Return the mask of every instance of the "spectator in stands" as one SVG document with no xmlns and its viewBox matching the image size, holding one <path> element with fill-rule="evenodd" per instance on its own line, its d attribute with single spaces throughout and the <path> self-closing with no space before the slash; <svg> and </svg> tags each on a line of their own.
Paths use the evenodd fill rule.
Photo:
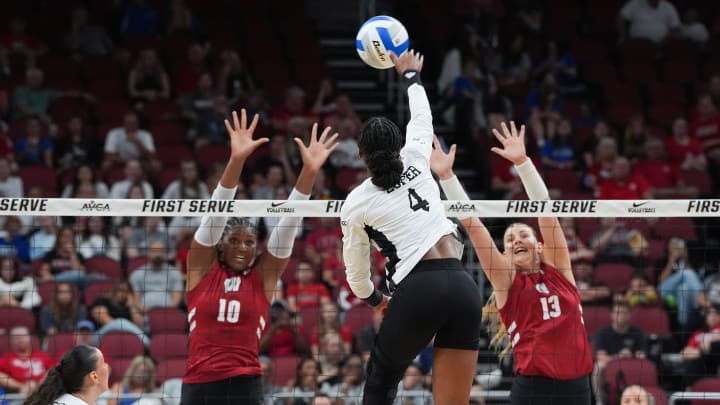
<svg viewBox="0 0 720 405">
<path fill-rule="evenodd" d="M 584 181 L 587 187 L 592 188 L 598 188 L 612 179 L 615 162 L 619 156 L 617 147 L 617 143 L 614 138 L 608 137 L 599 139 L 595 149 L 595 156 Z"/>
<path fill-rule="evenodd" d="M 23 224 L 19 217 L 15 216 L 9 216 L 5 218 L 5 223 L 3 227 L 4 235 L 0 236 L 0 251 L 2 255 L 20 260 L 23 262 L 29 262 L 30 246 L 28 241 L 23 233 Z"/>
<path fill-rule="evenodd" d="M 398 386 L 396 398 L 392 405 L 428 405 L 432 404 L 432 394 L 424 385 L 425 376 L 418 364 L 413 363 L 408 366 L 403 377 Z M 404 393 L 407 391 L 421 391 L 421 396 L 408 396 Z"/>
<path fill-rule="evenodd" d="M 134 394 L 139 395 L 157 392 L 157 370 L 152 358 L 145 356 L 136 356 L 131 361 L 121 381 L 114 384 L 110 390 L 114 395 L 129 394 Z M 116 397 L 107 401 L 107 405 L 162 405 L 162 401 L 157 398 L 142 398 L 142 400 L 128 399 L 122 399 Z"/>
<path fill-rule="evenodd" d="M 315 118 L 314 114 L 305 107 L 305 91 L 295 85 L 286 90 L 284 103 L 276 107 L 271 113 L 271 124 L 274 129 L 278 131 L 284 131 L 287 129 L 289 120 L 296 117 L 301 118 L 308 123 L 313 122 Z"/>
<path fill-rule="evenodd" d="M 9 23 L 9 33 L 0 37 L 0 47 L 6 49 L 10 52 L 20 54 L 26 56 L 26 66 L 34 66 L 37 57 L 45 52 L 47 48 L 38 38 L 30 34 L 26 33 L 26 20 L 19 16 L 14 16 Z"/>
<path fill-rule="evenodd" d="M 148 182 L 143 179 L 144 177 L 142 166 L 138 160 L 130 159 L 125 164 L 125 179 L 117 182 L 113 184 L 110 193 L 110 198 L 118 199 L 127 198 L 131 188 L 135 184 L 140 184 L 142 191 L 143 198 L 153 198 L 154 194 L 152 186 Z"/>
<path fill-rule="evenodd" d="M 291 384 L 282 391 L 290 395 L 293 399 L 286 399 L 285 405 L 310 405 L 312 400 L 304 396 L 308 394 L 320 395 L 320 385 L 317 378 L 323 373 L 320 365 L 315 359 L 306 358 L 301 360 L 297 366 L 295 378 Z"/>
<path fill-rule="evenodd" d="M 601 398 L 603 389 L 601 382 L 601 377 L 604 369 L 611 360 L 619 358 L 636 358 L 645 359 L 647 351 L 647 343 L 645 334 L 639 329 L 629 325 L 631 310 L 627 303 L 620 302 L 616 301 L 612 307 L 611 318 L 611 325 L 600 329 L 597 333 L 595 339 L 595 357 L 596 361 L 593 373 L 593 380 L 597 398 Z"/>
<path fill-rule="evenodd" d="M 47 353 L 32 348 L 31 332 L 26 326 L 15 326 L 9 330 L 9 346 L 10 350 L 4 353 L 0 358 L 0 388 L 10 393 L 17 393 L 27 395 L 33 393 L 44 378 L 48 370 L 53 367 L 53 361 Z"/>
<path fill-rule="evenodd" d="M 264 405 L 283 405 L 285 401 L 273 398 L 273 395 L 280 393 L 282 391 L 282 387 L 276 386 L 273 381 L 273 370 L 272 359 L 266 356 L 260 356 L 259 359 L 261 367 L 263 392 L 264 400 Z"/>
<path fill-rule="evenodd" d="M 713 180 L 715 190 L 720 189 L 720 115 L 717 111 L 717 107 L 714 103 L 711 95 L 705 94 L 698 99 L 697 106 L 697 117 L 691 121 L 690 137 L 696 137 L 702 146 L 708 162 L 708 171 Z"/>
<path fill-rule="evenodd" d="M 715 375 L 717 370 L 720 356 L 720 305 L 711 305 L 705 309 L 705 323 L 704 327 L 693 334 L 688 341 L 685 347 L 681 352 L 685 374 L 691 382 L 705 376 Z"/>
<path fill-rule="evenodd" d="M 318 219 L 318 227 L 308 234 L 305 241 L 305 257 L 315 266 L 322 266 L 323 262 L 327 257 L 335 255 L 338 248 L 342 242 L 342 231 L 337 218 L 328 217 Z"/>
<path fill-rule="evenodd" d="M 582 239 L 579 236 L 575 218 L 571 217 L 564 217 L 558 219 L 565 235 L 570 253 L 571 260 L 573 264 L 578 261 L 583 260 L 589 261 L 591 262 L 594 257 L 594 252 L 586 246 Z"/>
<path fill-rule="evenodd" d="M 672 130 L 672 137 L 665 137 L 665 147 L 668 157 L 668 161 L 673 165 L 681 170 L 705 170 L 707 162 L 701 145 L 697 139 L 689 136 L 688 127 L 688 122 L 681 117 L 674 120 Z"/>
<path fill-rule="evenodd" d="M 590 246 L 595 253 L 595 263 L 620 262 L 637 263 L 640 259 L 641 254 L 644 254 L 643 248 L 647 245 L 646 239 L 638 230 L 626 228 L 625 223 L 619 221 L 613 217 L 600 218 L 600 228 L 590 239 Z"/>
<path fill-rule="evenodd" d="M 632 174 L 629 160 L 624 157 L 618 157 L 613 164 L 612 171 L 612 178 L 606 181 L 597 188 L 597 194 L 599 199 L 625 199 L 632 200 L 653 199 L 653 191 L 650 185 L 643 177 Z"/>
<path fill-rule="evenodd" d="M 278 189 L 282 187 L 287 187 L 287 182 L 285 181 L 283 168 L 284 167 L 272 164 L 267 167 L 266 171 L 255 175 L 251 187 L 253 199 L 273 199 Z"/>
<path fill-rule="evenodd" d="M 226 50 L 221 53 L 220 60 L 220 68 L 217 77 L 217 86 L 218 90 L 231 100 L 239 100 L 245 98 L 251 99 L 252 94 L 255 93 L 255 86 L 252 78 L 240 57 L 238 52 L 234 50 Z M 250 107 L 247 114 L 261 113 L 261 111 L 257 111 L 256 108 Z M 261 115 L 260 122 L 264 123 L 265 121 Z"/>
<path fill-rule="evenodd" d="M 103 336 L 108 333 L 117 331 L 128 332 L 137 335 L 142 341 L 146 348 L 149 347 L 150 339 L 146 336 L 141 328 L 144 327 L 144 310 L 141 304 L 136 298 L 129 282 L 125 281 L 117 281 L 108 295 L 99 297 L 89 306 L 88 311 L 90 318 L 94 323 L 98 329 L 96 335 L 96 344 L 100 342 Z"/>
<path fill-rule="evenodd" d="M 209 72 L 209 69 L 206 62 L 206 52 L 202 45 L 195 43 L 189 46 L 187 50 L 187 60 L 175 64 L 172 76 L 172 87 L 176 94 L 183 96 L 192 93 L 194 89 L 208 84 L 208 91 L 212 91 L 212 77 Z M 201 84 L 202 80 L 209 81 L 209 83 Z M 201 77 L 208 74 L 209 78 L 204 79 Z"/>
<path fill-rule="evenodd" d="M 633 163 L 642 157 L 645 152 L 645 145 L 648 138 L 647 128 L 646 128 L 644 119 L 642 115 L 635 115 L 629 121 L 625 129 L 621 147 L 620 154 L 624 156 Z"/>
<path fill-rule="evenodd" d="M 50 124 L 52 120 L 48 113 L 48 109 L 52 101 L 62 96 L 84 96 L 90 100 L 89 96 L 71 92 L 60 92 L 45 87 L 44 80 L 44 74 L 42 70 L 35 68 L 29 68 L 26 73 L 26 80 L 25 85 L 16 87 L 13 93 L 12 100 L 12 114 L 13 120 L 16 120 L 32 116 L 37 116 L 46 124 Z"/>
<path fill-rule="evenodd" d="M 649 393 L 642 387 L 638 385 L 630 385 L 625 388 L 622 393 L 620 400 L 620 405 L 649 405 L 654 404 L 654 400 L 653 396 Z"/>
<path fill-rule="evenodd" d="M 322 284 L 316 281 L 316 272 L 312 264 L 306 261 L 300 261 L 297 266 L 297 271 L 296 275 L 298 283 L 288 286 L 286 296 L 288 303 L 288 308 L 291 312 L 295 313 L 304 308 L 318 308 L 323 305 L 331 303 L 329 294 L 326 287 Z"/>
<path fill-rule="evenodd" d="M 663 300 L 669 304 L 674 303 L 677 307 L 677 321 L 682 326 L 690 326 L 698 309 L 698 295 L 703 292 L 703 284 L 688 259 L 688 250 L 685 241 L 677 236 L 667 240 L 667 255 L 660 266 L 656 266 L 661 270 L 658 276 L 658 289 Z"/>
<path fill-rule="evenodd" d="M 181 99 L 182 105 L 182 114 L 184 119 L 192 126 L 202 121 L 206 121 L 212 117 L 215 98 L 221 94 L 214 89 L 212 75 L 206 72 L 199 75 L 197 81 L 190 90 L 188 95 Z"/>
<path fill-rule="evenodd" d="M 168 247 L 170 242 L 167 228 L 161 217 L 153 216 L 148 217 L 142 217 L 136 226 L 125 229 L 123 235 L 123 243 L 125 251 L 125 255 L 128 259 L 132 259 L 146 255 L 148 246 L 156 241 L 161 241 Z"/>
<path fill-rule="evenodd" d="M 63 170 L 69 170 L 80 165 L 91 165 L 93 168 L 98 166 L 102 152 L 101 147 L 97 139 L 88 128 L 83 120 L 80 116 L 75 116 L 69 119 L 67 125 L 67 130 L 58 140 L 55 150 L 55 156 L 58 169 Z"/>
<path fill-rule="evenodd" d="M 607 306 L 611 303 L 612 293 L 609 287 L 603 283 L 596 281 L 593 276 L 593 267 L 591 261 L 584 259 L 573 261 L 573 274 L 575 278 L 576 285 L 581 302 L 583 306 Z"/>
<path fill-rule="evenodd" d="M 548 73 L 552 74 L 559 90 L 561 94 L 567 94 L 580 92 L 585 88 L 579 81 L 577 68 L 577 64 L 574 57 L 568 53 L 564 46 L 562 47 L 556 41 L 552 40 L 547 43 L 545 58 L 533 69 L 533 76 L 538 77 L 542 77 Z"/>
<path fill-rule="evenodd" d="M 601 140 L 605 138 L 614 139 L 610 126 L 606 121 L 600 120 L 594 124 L 591 135 L 583 142 L 581 147 L 583 168 L 587 170 L 595 164 L 597 147 Z"/>
<path fill-rule="evenodd" d="M 145 49 L 140 52 L 139 58 L 134 67 L 130 70 L 128 78 L 128 96 L 136 102 L 143 102 L 152 101 L 158 99 L 167 99 L 171 96 L 170 82 L 164 66 L 163 66 L 158 57 L 157 52 L 153 49 Z M 196 80 L 193 85 L 198 82 Z"/>
<path fill-rule="evenodd" d="M 61 332 L 70 332 L 74 331 L 78 322 L 85 320 L 87 316 L 85 308 L 80 303 L 80 298 L 77 290 L 72 283 L 65 282 L 60 282 L 56 284 L 52 300 L 43 307 L 40 314 L 40 328 L 43 334 L 47 336 L 51 336 Z"/>
<path fill-rule="evenodd" d="M 163 241 L 154 241 L 148 247 L 148 263 L 134 271 L 129 278 L 137 299 L 146 311 L 156 308 L 170 307 L 175 308 L 179 307 L 183 300 L 184 283 L 182 275 L 176 267 L 168 263 L 168 248 Z"/>
<path fill-rule="evenodd" d="M 538 145 L 543 145 L 545 141 L 553 136 L 557 129 L 561 116 L 563 105 L 557 85 L 554 77 L 551 73 L 546 73 L 541 82 L 529 92 L 526 102 L 526 108 L 528 116 L 528 125 L 532 131 L 533 136 Z"/>
<path fill-rule="evenodd" d="M 302 167 L 302 160 L 299 151 L 293 146 L 294 138 L 298 138 L 305 142 L 309 140 L 310 130 L 310 122 L 307 118 L 299 116 L 291 117 L 287 122 L 287 126 L 286 137 L 290 146 L 288 148 L 288 153 L 292 167 Z"/>
<path fill-rule="evenodd" d="M 25 134 L 18 139 L 15 147 L 16 161 L 21 165 L 31 166 L 35 165 L 53 167 L 54 165 L 53 153 L 54 145 L 51 138 L 43 126 L 39 117 L 35 116 L 27 117 Z"/>
<path fill-rule="evenodd" d="M 314 357 L 318 358 L 320 351 L 320 342 L 326 335 L 334 333 L 339 335 L 342 340 L 342 348 L 345 353 L 351 353 L 353 336 L 349 327 L 341 323 L 340 316 L 340 311 L 338 305 L 333 302 L 324 303 L 320 308 L 320 314 L 316 328 L 312 332 L 310 339 L 311 345 L 311 350 Z"/>
<path fill-rule="evenodd" d="M 32 277 L 28 276 L 24 276 L 19 260 L 12 257 L 4 256 L 0 258 L 0 306 L 17 306 L 29 310 L 40 306 L 41 302 L 41 298 L 38 292 L 36 284 Z"/>
<path fill-rule="evenodd" d="M 330 332 L 321 337 L 318 355 L 316 359 L 320 364 L 323 373 L 319 376 L 318 381 L 321 385 L 325 383 L 334 384 L 338 383 L 341 379 L 341 364 L 345 356 L 349 354 L 344 348 L 344 343 L 340 334 L 336 332 Z"/>
<path fill-rule="evenodd" d="M 121 4 L 124 5 L 123 14 L 121 25 L 121 32 L 125 34 L 155 34 L 160 32 L 160 18 L 156 9 L 146 3 L 146 0 L 132 0 Z"/>
<path fill-rule="evenodd" d="M 698 10 L 694 8 L 690 8 L 685 11 L 679 31 L 681 37 L 686 38 L 698 44 L 703 44 L 707 42 L 710 36 L 708 29 L 700 19 Z"/>
<path fill-rule="evenodd" d="M 532 66 L 532 62 L 526 46 L 525 37 L 521 34 L 517 33 L 512 39 L 509 46 L 501 50 L 502 53 L 497 61 L 491 62 L 491 72 L 498 75 L 500 84 L 503 85 L 526 82 L 531 72 Z"/>
<path fill-rule="evenodd" d="M 40 280 L 45 281 L 54 280 L 60 282 L 69 282 L 74 284 L 79 288 L 84 291 L 88 278 L 85 272 L 85 258 L 78 252 L 76 244 L 76 237 L 74 229 L 68 226 L 65 226 L 58 229 L 55 241 L 53 248 L 44 255 L 43 259 L 38 271 Z"/>
<path fill-rule="evenodd" d="M 193 142 L 196 150 L 207 144 L 222 144 L 226 143 L 224 120 L 228 116 L 230 109 L 228 99 L 223 95 L 218 95 L 213 98 L 212 103 L 212 110 L 210 114 L 206 116 L 199 116 L 193 127 L 188 133 L 189 140 Z"/>
<path fill-rule="evenodd" d="M 291 313 L 282 301 L 276 301 L 271 306 L 269 312 L 270 325 L 265 331 L 260 341 L 260 353 L 264 354 L 272 358 L 282 356 L 293 355 L 297 355 L 301 356 L 309 354 L 309 348 L 304 337 L 304 332 L 300 326 L 293 323 Z"/>
<path fill-rule="evenodd" d="M 653 137 L 646 140 L 644 157 L 633 164 L 633 174 L 644 178 L 652 188 L 653 195 L 659 198 L 692 198 L 697 197 L 698 191 L 696 187 L 687 186 L 678 168 L 667 161 L 665 157 L 665 150 L 663 140 Z"/>
<path fill-rule="evenodd" d="M 39 224 L 40 228 L 29 236 L 30 253 L 29 257 L 31 261 L 42 258 L 52 249 L 55 243 L 57 230 L 56 221 L 56 217 L 46 216 L 37 217 L 37 223 Z"/>
<path fill-rule="evenodd" d="M 653 286 L 649 282 L 646 276 L 642 274 L 635 274 L 631 280 L 628 288 L 624 294 L 616 294 L 613 300 L 625 303 L 631 308 L 638 306 L 657 306 L 659 303 L 659 297 L 657 292 Z"/>
<path fill-rule="evenodd" d="M 97 172 L 92 166 L 85 164 L 81 164 L 75 167 L 71 183 L 65 186 L 62 192 L 62 197 L 67 198 L 78 197 L 77 192 L 84 186 L 91 188 L 94 192 L 95 198 L 110 198 L 110 193 L 106 184 L 97 178 Z"/>
<path fill-rule="evenodd" d="M 545 168 L 558 169 L 573 169 L 576 165 L 576 157 L 572 142 L 572 134 L 573 130 L 572 125 L 569 119 L 564 118 L 559 121 L 556 133 L 548 133 L 548 137 L 540 150 L 543 165 Z"/>
<path fill-rule="evenodd" d="M 363 363 L 367 363 L 378 331 L 382 322 L 383 316 L 384 314 L 379 311 L 373 311 L 373 319 L 372 324 L 365 326 L 359 333 L 357 337 L 358 349 L 363 359 Z"/>
<path fill-rule="evenodd" d="M 104 147 L 105 156 L 103 163 L 103 170 L 108 170 L 116 166 L 128 163 L 133 160 L 142 161 L 145 165 L 151 169 L 158 169 L 159 164 L 155 158 L 156 151 L 152 134 L 149 132 L 140 128 L 137 114 L 133 112 L 129 112 L 124 115 L 123 126 L 112 129 L 108 132 Z"/>
<path fill-rule="evenodd" d="M 344 405 L 360 405 L 365 382 L 364 363 L 360 355 L 355 354 L 350 354 L 343 362 L 342 364 L 340 377 L 336 383 L 331 384 L 327 382 L 323 383 L 321 387 L 322 392 L 332 398 L 342 401 L 341 396 L 349 398 L 340 403 Z"/>
<path fill-rule="evenodd" d="M 169 34 L 177 33 L 194 32 L 198 32 L 198 23 L 190 8 L 186 5 L 184 0 L 171 0 L 168 6 L 164 20 L 165 31 Z"/>
<path fill-rule="evenodd" d="M 270 138 L 269 149 L 269 153 L 258 158 L 255 164 L 255 176 L 264 174 L 265 180 L 269 182 L 269 187 L 276 187 L 280 184 L 275 180 L 271 179 L 272 176 L 277 176 L 277 173 L 270 174 L 269 172 L 271 167 L 280 167 L 282 171 L 282 182 L 286 184 L 292 184 L 296 181 L 297 175 L 296 167 L 290 161 L 290 157 L 289 150 L 292 146 L 288 137 L 282 134 L 275 134 Z M 338 148 L 333 154 L 337 153 Z"/>
<path fill-rule="evenodd" d="M 17 169 L 17 166 L 15 162 L 15 154 L 13 142 L 6 132 L 2 130 L 2 127 L 6 125 L 1 119 L 6 116 L 6 111 L 2 111 L 2 105 L 0 105 L 0 159 L 7 159 L 11 164 L 13 171 Z M 2 103 L 2 99 L 3 95 L 1 93 L 4 91 L 0 90 L 0 104 Z"/>
<path fill-rule="evenodd" d="M 354 137 L 358 134 L 362 123 L 358 115 L 354 109 L 350 97 L 344 94 L 341 94 L 336 97 L 334 103 L 336 108 L 326 116 L 323 121 L 323 125 L 332 127 L 333 128 L 338 128 L 341 121 L 346 121 L 349 123 L 346 129 L 348 137 Z"/>
<path fill-rule="evenodd" d="M 620 11 L 617 24 L 618 28 L 618 38 L 621 42 L 628 37 L 639 39 L 647 39 L 656 43 L 662 43 L 669 35 L 674 35 L 679 32 L 680 24 L 680 19 L 675 7 L 670 1 L 664 0 L 631 0 L 624 5 Z"/>
<path fill-rule="evenodd" d="M 75 56 L 100 56 L 109 55 L 113 49 L 113 43 L 101 25 L 90 24 L 87 10 L 83 7 L 77 7 L 72 11 L 71 22 L 71 28 L 64 38 L 64 48 Z"/>
<path fill-rule="evenodd" d="M 109 217 L 92 216 L 94 217 L 83 217 L 78 219 L 77 250 L 82 256 L 88 259 L 97 256 L 104 256 L 120 262 L 122 253 L 119 240 L 112 232 L 112 219 Z"/>
<path fill-rule="evenodd" d="M 512 199 L 516 197 L 518 193 L 522 192 L 523 190 L 522 184 L 518 175 L 517 171 L 511 163 L 504 159 L 499 159 L 491 156 L 492 162 L 491 192 L 493 199 Z M 539 163 L 533 159 L 533 162 L 539 171 Z"/>
<path fill-rule="evenodd" d="M 12 164 L 9 157 L 0 157 L 0 195 L 5 198 L 23 198 L 23 183 L 21 178 L 12 174 Z"/>
</svg>

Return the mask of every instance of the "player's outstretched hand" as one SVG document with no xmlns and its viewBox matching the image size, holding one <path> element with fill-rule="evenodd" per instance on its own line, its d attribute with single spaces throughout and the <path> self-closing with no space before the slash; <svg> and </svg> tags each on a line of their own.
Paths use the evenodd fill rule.
<svg viewBox="0 0 720 405">
<path fill-rule="evenodd" d="M 522 164 L 527 158 L 525 144 L 525 125 L 521 126 L 519 132 L 517 129 L 514 121 L 510 121 L 510 129 L 504 121 L 501 125 L 502 135 L 497 129 L 493 129 L 493 133 L 497 140 L 502 144 L 503 148 L 494 147 L 490 149 L 495 153 L 517 165 Z"/>
<path fill-rule="evenodd" d="M 335 150 L 339 145 L 336 141 L 339 133 L 334 133 L 332 136 L 328 137 L 331 131 L 331 127 L 327 127 L 318 138 L 317 133 L 318 125 L 316 122 L 312 128 L 309 146 L 306 146 L 300 138 L 294 138 L 295 143 L 298 145 L 303 163 L 303 167 L 315 172 L 319 171 L 322 166 L 327 159 Z"/>
<path fill-rule="evenodd" d="M 433 149 L 430 158 L 430 167 L 433 172 L 436 173 L 441 180 L 445 180 L 450 178 L 454 175 L 453 168 L 456 150 L 456 144 L 452 144 L 447 153 L 443 150 L 437 137 L 434 133 L 433 138 Z"/>
<path fill-rule="evenodd" d="M 424 58 L 422 54 L 413 50 L 409 50 L 409 51 L 403 54 L 399 57 L 392 52 L 388 52 L 392 61 L 397 72 L 401 75 L 408 70 L 414 70 L 418 72 L 421 72 L 423 65 Z"/>
<path fill-rule="evenodd" d="M 229 134 L 231 146 L 231 159 L 240 159 L 245 160 L 249 156 L 261 145 L 269 141 L 269 139 L 265 137 L 254 140 L 252 137 L 257 125 L 259 117 L 256 113 L 248 128 L 246 110 L 242 108 L 241 113 L 241 118 L 239 119 L 236 111 L 233 111 L 233 126 L 226 118 L 225 125 Z"/>
</svg>

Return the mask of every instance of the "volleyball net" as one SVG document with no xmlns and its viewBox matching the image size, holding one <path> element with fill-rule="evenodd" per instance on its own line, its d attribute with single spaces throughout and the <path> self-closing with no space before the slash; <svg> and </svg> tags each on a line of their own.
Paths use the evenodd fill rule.
<svg viewBox="0 0 720 405">
<path fill-rule="evenodd" d="M 175 403 L 179 402 L 179 382 L 187 361 L 187 317 L 184 299 L 171 305 L 172 293 L 183 293 L 184 263 L 199 216 L 254 217 L 267 234 L 281 216 L 305 216 L 287 269 L 281 278 L 280 295 L 272 310 L 288 311 L 305 345 L 287 352 L 262 347 L 269 404 L 282 403 L 289 398 L 308 400 L 313 394 L 295 384 L 301 376 L 298 366 L 304 357 L 316 358 L 323 367 L 318 389 L 346 403 L 360 403 L 361 390 L 341 391 L 342 374 L 354 372 L 349 366 L 356 360 L 363 365 L 369 352 L 367 342 L 376 321 L 372 310 L 353 297 L 344 279 L 338 219 L 345 201 L 124 199 L 0 198 L 0 257 L 12 257 L 22 279 L 29 278 L 38 297 L 23 302 L 25 291 L 10 282 L 0 296 L 0 354 L 13 351 L 12 327 L 26 325 L 33 349 L 44 351 L 54 361 L 77 343 L 97 344 L 106 355 L 112 368 L 111 383 L 131 379 L 141 355 L 151 365 L 156 391 L 145 399 Z M 671 400 L 673 394 L 690 390 L 700 393 L 717 391 L 720 341 L 720 199 L 660 200 L 444 201 L 447 217 L 474 215 L 481 218 L 494 237 L 500 238 L 506 226 L 517 221 L 536 227 L 536 217 L 559 216 L 570 246 L 576 280 L 583 303 L 584 322 L 595 351 L 604 349 L 610 357 L 598 368 L 597 391 L 610 403 L 626 385 L 640 384 L 657 397 Z M 472 397 L 476 403 L 506 403 L 512 379 L 512 355 L 500 363 L 484 336 Z M 124 321 L 102 320 L 95 310 L 99 302 L 134 289 L 144 304 L 142 313 Z M 416 373 L 408 371 L 400 386 L 400 397 L 411 400 L 431 398 L 426 379 L 431 366 L 430 353 L 418 356 Z M 77 251 L 84 257 L 81 272 L 53 254 L 62 232 L 72 233 Z M 64 320 L 49 308 L 68 283 L 74 292 L 81 314 Z M 140 283 L 134 274 L 148 269 L 158 255 L 155 240 L 163 240 L 162 267 L 177 269 L 180 279 L 145 277 Z M 480 292 L 486 298 L 491 291 L 468 240 L 463 259 L 478 281 Z M 615 325 L 617 302 L 628 310 L 625 322 L 639 335 L 600 332 Z M 325 291 L 308 299 L 309 291 L 297 287 L 303 268 L 312 270 L 311 282 Z M 326 300 L 336 305 L 340 331 L 320 336 L 334 316 L 324 316 Z M 383 258 L 373 255 L 374 281 L 382 285 Z M 46 273 L 54 265 L 65 266 L 60 272 Z M 96 216 L 102 218 L 101 224 L 91 225 Z M 7 398 L 18 398 L 11 389 Z"/>
</svg>

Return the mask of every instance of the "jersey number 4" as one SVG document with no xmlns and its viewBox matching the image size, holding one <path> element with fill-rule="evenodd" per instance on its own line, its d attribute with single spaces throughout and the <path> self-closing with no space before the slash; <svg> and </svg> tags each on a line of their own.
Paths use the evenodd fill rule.
<svg viewBox="0 0 720 405">
<path fill-rule="evenodd" d="M 539 298 L 541 302 L 543 313 L 543 320 L 548 320 L 552 318 L 558 318 L 561 314 L 561 310 L 558 297 L 557 295 L 551 295 L 553 296 Z"/>
<path fill-rule="evenodd" d="M 414 211 L 417 211 L 421 209 L 425 211 L 429 211 L 429 202 L 418 195 L 414 188 L 410 188 L 408 191 L 408 196 L 410 204 L 410 208 Z"/>
<path fill-rule="evenodd" d="M 236 300 L 219 299 L 219 309 L 218 314 L 217 321 L 221 322 L 236 323 L 238 322 L 240 313 L 240 302 Z"/>
</svg>

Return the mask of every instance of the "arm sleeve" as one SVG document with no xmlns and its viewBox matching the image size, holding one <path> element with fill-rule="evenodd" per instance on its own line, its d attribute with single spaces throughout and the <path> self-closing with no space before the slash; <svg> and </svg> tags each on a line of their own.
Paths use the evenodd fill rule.
<svg viewBox="0 0 720 405">
<path fill-rule="evenodd" d="M 433 130 L 431 108 L 424 87 L 418 82 L 414 82 L 408 87 L 409 107 L 411 116 L 406 131 L 406 141 L 402 152 L 412 151 L 428 161 L 432 150 Z M 409 71 L 404 74 L 413 73 L 418 74 L 420 73 Z"/>
<path fill-rule="evenodd" d="M 210 247 L 216 245 L 221 239 L 227 221 L 227 217 L 208 217 L 202 217 L 200 225 L 196 231 L 194 237 L 195 241 L 204 246 Z M 214 200 L 227 200 L 236 198 L 235 197 L 237 187 L 231 189 L 225 188 L 218 184 L 211 198 Z"/>
<path fill-rule="evenodd" d="M 379 294 L 375 289 L 374 285 L 371 280 L 370 245 L 370 240 L 363 226 L 359 224 L 353 212 L 347 212 L 353 210 L 344 210 L 341 220 L 343 235 L 343 255 L 346 268 L 346 279 L 354 295 L 374 306 L 379 303 L 377 297 Z"/>
<path fill-rule="evenodd" d="M 302 223 L 302 217 L 282 217 L 274 228 L 268 240 L 267 251 L 277 258 L 285 259 L 291 256 L 296 235 L 298 230 Z M 310 196 L 302 193 L 295 189 L 293 189 L 287 200 L 308 200 Z"/>
</svg>

